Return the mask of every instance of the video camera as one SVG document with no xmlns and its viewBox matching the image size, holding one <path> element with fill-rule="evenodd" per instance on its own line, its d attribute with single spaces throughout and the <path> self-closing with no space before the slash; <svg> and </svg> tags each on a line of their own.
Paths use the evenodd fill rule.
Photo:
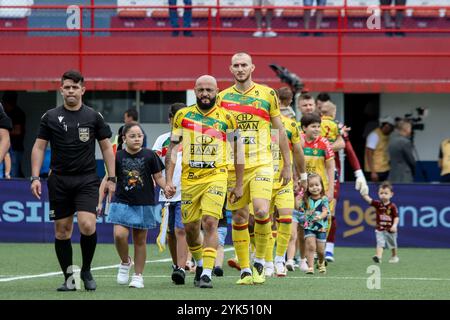
<svg viewBox="0 0 450 320">
<path fill-rule="evenodd" d="M 425 125 L 423 122 L 423 118 L 425 118 L 426 117 L 428 113 L 428 109 L 424 107 L 419 107 L 415 109 L 417 115 L 415 118 L 414 113 L 409 113 L 404 115 L 404 119 L 412 123 L 412 131 L 417 130 L 421 131 L 425 129 Z"/>
<path fill-rule="evenodd" d="M 287 83 L 295 93 L 302 91 L 304 87 L 304 85 L 301 79 L 294 73 L 290 72 L 287 68 L 280 66 L 276 64 L 269 64 L 270 68 L 274 71 L 281 81 Z"/>
</svg>

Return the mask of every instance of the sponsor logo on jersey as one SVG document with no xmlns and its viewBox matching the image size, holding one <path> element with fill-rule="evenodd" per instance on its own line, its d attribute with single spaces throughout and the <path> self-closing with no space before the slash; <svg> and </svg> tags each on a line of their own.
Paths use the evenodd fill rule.
<svg viewBox="0 0 450 320">
<path fill-rule="evenodd" d="M 242 143 L 245 144 L 256 144 L 256 138 L 254 137 L 242 137 Z"/>
<path fill-rule="evenodd" d="M 255 179 L 255 181 L 262 181 L 271 182 L 271 178 L 266 177 L 256 176 Z"/>
<path fill-rule="evenodd" d="M 191 144 L 190 149 L 190 154 L 193 155 L 217 155 L 218 151 L 218 145 L 198 144 Z"/>
<path fill-rule="evenodd" d="M 215 161 L 191 161 L 193 160 L 189 161 L 189 166 L 192 168 L 215 168 Z"/>
</svg>

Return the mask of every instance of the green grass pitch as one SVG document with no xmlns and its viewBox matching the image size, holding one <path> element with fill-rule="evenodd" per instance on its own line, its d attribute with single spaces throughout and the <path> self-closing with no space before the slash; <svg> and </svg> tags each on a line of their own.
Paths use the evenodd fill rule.
<svg viewBox="0 0 450 320">
<path fill-rule="evenodd" d="M 329 264 L 327 275 L 306 275 L 300 271 L 289 272 L 286 278 L 269 278 L 264 285 L 254 286 L 237 286 L 235 283 L 240 273 L 224 265 L 224 278 L 213 277 L 214 288 L 209 290 L 193 287 L 193 274 L 187 274 L 185 286 L 177 286 L 171 283 L 171 264 L 168 250 L 160 253 L 155 245 L 148 245 L 147 265 L 144 273 L 145 281 L 145 289 L 134 289 L 117 285 L 115 281 L 117 269 L 111 266 L 118 264 L 118 258 L 113 245 L 107 244 L 98 245 L 92 268 L 100 268 L 93 271 L 98 287 L 95 292 L 87 292 L 82 289 L 76 292 L 57 293 L 55 289 L 62 283 L 62 275 L 54 275 L 59 269 L 52 244 L 18 244 L 2 243 L 0 249 L 0 299 L 12 299 L 16 300 L 43 299 L 57 300 L 62 299 L 88 300 L 101 299 L 200 300 L 204 299 L 231 300 L 246 300 L 249 296 L 258 300 L 268 300 L 287 299 L 291 300 L 314 299 L 389 299 L 450 299 L 450 249 L 421 249 L 399 248 L 400 263 L 396 264 L 388 264 L 389 254 L 386 250 L 383 263 L 379 265 L 380 287 L 371 289 L 367 288 L 376 286 L 375 274 L 367 272 L 374 263 L 370 260 L 374 252 L 374 248 L 336 248 L 336 262 Z M 81 264 L 81 255 L 79 245 L 74 243 L 74 264 Z M 233 254 L 229 251 L 225 253 L 225 260 Z M 30 278 L 24 276 L 35 276 Z"/>
</svg>

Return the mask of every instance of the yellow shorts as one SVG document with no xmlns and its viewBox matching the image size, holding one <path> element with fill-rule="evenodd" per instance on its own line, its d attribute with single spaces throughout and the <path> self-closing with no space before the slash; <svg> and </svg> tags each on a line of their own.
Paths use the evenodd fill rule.
<svg viewBox="0 0 450 320">
<path fill-rule="evenodd" d="M 293 188 L 293 184 L 292 179 L 287 185 L 278 189 L 274 189 L 272 192 L 272 198 L 270 206 L 270 211 L 268 211 L 272 214 L 274 213 L 274 209 L 275 205 L 278 209 L 294 209 L 295 203 Z"/>
<path fill-rule="evenodd" d="M 182 185 L 181 200 L 181 207 L 182 221 L 184 224 L 200 220 L 205 214 L 216 218 L 220 220 L 222 217 L 222 211 L 225 201 L 227 184 L 227 180 L 221 178 L 221 179 L 214 181 L 192 185 Z"/>
<path fill-rule="evenodd" d="M 254 199 L 265 199 L 270 201 L 272 196 L 273 178 L 273 167 L 270 163 L 270 165 L 261 166 L 250 168 L 244 170 L 243 189 L 243 197 L 233 204 L 227 201 L 227 209 L 232 211 L 243 208 L 247 205 Z M 231 190 L 235 185 L 235 171 L 228 171 L 228 199 L 230 198 L 229 194 Z"/>
</svg>

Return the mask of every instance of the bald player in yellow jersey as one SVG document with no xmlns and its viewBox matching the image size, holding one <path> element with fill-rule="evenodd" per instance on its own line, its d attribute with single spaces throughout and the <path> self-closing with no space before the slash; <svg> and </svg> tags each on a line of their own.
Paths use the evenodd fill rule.
<svg viewBox="0 0 450 320">
<path fill-rule="evenodd" d="M 252 81 L 252 74 L 255 69 L 251 56 L 246 53 L 236 53 L 231 60 L 230 70 L 234 77 L 235 84 L 231 87 L 220 92 L 218 98 L 218 104 L 232 113 L 237 120 L 245 150 L 245 166 L 242 198 L 233 204 L 229 203 L 227 209 L 232 211 L 232 239 L 241 269 L 241 276 L 237 283 L 242 285 L 261 284 L 265 282 L 264 268 L 267 243 L 271 232 L 269 212 L 273 186 L 273 169 L 271 149 L 271 129 L 279 129 L 280 149 L 283 160 L 283 168 L 280 173 L 280 180 L 283 186 L 287 185 L 291 179 L 291 163 L 289 153 L 289 148 L 285 130 L 280 117 L 279 102 L 274 90 L 266 86 L 257 84 Z M 255 216 L 255 235 L 256 255 L 252 269 L 250 269 L 249 248 L 250 237 L 248 232 L 249 202 L 253 205 Z M 234 183 L 232 174 L 230 174 L 229 189 Z"/>
<path fill-rule="evenodd" d="M 228 156 L 232 150 L 228 148 L 230 142 L 235 147 L 239 147 L 240 143 L 236 119 L 230 112 L 216 105 L 216 96 L 218 92 L 216 79 L 211 76 L 205 75 L 197 79 L 194 90 L 197 98 L 197 104 L 179 110 L 174 117 L 170 144 L 166 156 L 166 179 L 165 196 L 170 199 L 174 194 L 176 190 L 172 180 L 178 151 L 178 144 L 182 143 L 181 205 L 182 221 L 185 225 L 186 237 L 189 249 L 197 264 L 194 286 L 202 288 L 212 288 L 211 274 L 217 254 L 218 238 L 218 222 L 222 217 L 222 210 L 227 190 L 228 170 Z M 242 197 L 243 173 L 244 168 L 243 159 L 239 165 L 237 159 L 240 153 L 234 148 L 233 184 L 228 198 L 231 204 Z M 199 232 L 203 226 L 203 240 Z"/>
</svg>

